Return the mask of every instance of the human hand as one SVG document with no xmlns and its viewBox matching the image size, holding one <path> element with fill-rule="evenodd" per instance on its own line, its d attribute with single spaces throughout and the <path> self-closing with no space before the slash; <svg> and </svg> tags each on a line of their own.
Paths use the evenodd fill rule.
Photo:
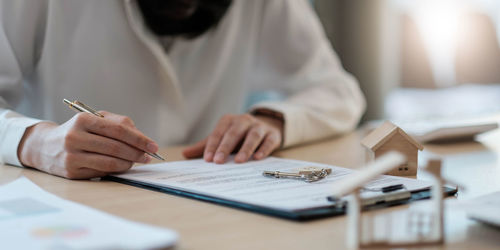
<svg viewBox="0 0 500 250">
<path fill-rule="evenodd" d="M 265 116 L 255 116 L 248 114 L 240 115 L 226 115 L 221 118 L 212 133 L 205 139 L 187 148 L 183 151 L 183 155 L 187 158 L 203 157 L 207 162 L 214 162 L 218 164 L 224 163 L 231 152 L 235 151 L 241 145 L 235 157 L 235 162 L 240 163 L 248 161 L 252 155 L 257 160 L 263 159 L 272 153 L 275 149 L 279 148 L 283 137 L 283 121 L 281 120 Z"/>
<path fill-rule="evenodd" d="M 20 161 L 23 165 L 36 168 L 43 171 L 70 179 L 85 179 L 104 176 L 108 174 L 123 172 L 131 168 L 134 162 L 143 163 L 148 163 L 152 158 L 143 151 L 154 153 L 159 149 L 157 144 L 138 130 L 131 119 L 127 117 L 103 111 L 99 111 L 105 118 L 86 113 L 78 113 L 71 119 L 61 125 L 50 122 L 41 122 L 27 129 L 18 147 L 18 154 Z"/>
</svg>

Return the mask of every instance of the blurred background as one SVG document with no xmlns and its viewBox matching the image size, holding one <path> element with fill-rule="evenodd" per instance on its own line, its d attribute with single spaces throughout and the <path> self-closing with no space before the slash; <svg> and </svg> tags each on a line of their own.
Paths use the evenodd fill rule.
<svg viewBox="0 0 500 250">
<path fill-rule="evenodd" d="M 329 38 L 347 70 L 356 76 L 367 99 L 368 105 L 364 120 L 381 119 L 385 118 L 405 120 L 439 117 L 469 117 L 500 113 L 500 1 L 489 0 L 316 0 L 311 2 L 319 16 Z"/>
</svg>

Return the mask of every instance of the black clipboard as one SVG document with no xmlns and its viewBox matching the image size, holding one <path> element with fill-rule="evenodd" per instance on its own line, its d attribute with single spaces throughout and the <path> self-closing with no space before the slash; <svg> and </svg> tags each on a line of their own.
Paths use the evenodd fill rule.
<svg viewBox="0 0 500 250">
<path fill-rule="evenodd" d="M 335 205 L 297 210 L 282 210 L 274 208 L 245 203 L 192 192 L 157 185 L 138 181 L 130 180 L 114 176 L 107 176 L 102 179 L 134 186 L 159 192 L 190 198 L 224 206 L 262 214 L 297 221 L 305 221 L 341 215 L 345 214 L 346 210 L 345 207 L 340 207 Z M 431 194 L 429 189 L 417 191 L 411 193 L 411 198 L 403 200 L 399 200 L 379 203 L 367 206 L 362 209 L 368 210 L 405 204 L 415 201 L 430 198 Z M 444 192 L 447 196 L 451 196 L 457 194 L 457 189 L 446 187 L 444 187 Z"/>
</svg>

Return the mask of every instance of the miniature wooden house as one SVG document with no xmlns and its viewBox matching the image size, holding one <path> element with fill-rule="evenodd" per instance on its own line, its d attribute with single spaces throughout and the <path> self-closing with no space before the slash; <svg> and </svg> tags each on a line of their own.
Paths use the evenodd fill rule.
<svg viewBox="0 0 500 250">
<path fill-rule="evenodd" d="M 442 178 L 441 171 L 441 160 L 430 160 L 427 166 L 424 170 L 430 174 L 432 183 L 431 192 L 432 192 L 430 206 L 421 206 L 413 211 L 411 207 L 407 209 L 398 211 L 390 211 L 384 214 L 376 213 L 375 217 L 368 215 L 362 216 L 361 212 L 362 210 L 360 193 L 364 185 L 381 174 L 392 169 L 406 161 L 405 157 L 398 152 L 390 152 L 374 161 L 360 171 L 336 183 L 336 186 L 331 197 L 341 200 L 346 194 L 348 203 L 347 206 L 348 223 L 347 227 L 346 242 L 349 249 L 369 248 L 384 249 L 418 247 L 422 247 L 442 244 L 444 241 L 444 214 L 443 191 L 442 187 L 446 183 L 452 184 L 449 181 Z"/>
<path fill-rule="evenodd" d="M 406 157 L 407 161 L 397 168 L 387 173 L 388 175 L 405 176 L 414 176 L 417 174 L 418 164 L 418 151 L 423 150 L 423 146 L 397 126 L 387 120 L 386 122 L 366 136 L 360 143 L 367 148 L 367 159 L 370 161 L 390 151 L 397 151 L 402 153 Z"/>
</svg>

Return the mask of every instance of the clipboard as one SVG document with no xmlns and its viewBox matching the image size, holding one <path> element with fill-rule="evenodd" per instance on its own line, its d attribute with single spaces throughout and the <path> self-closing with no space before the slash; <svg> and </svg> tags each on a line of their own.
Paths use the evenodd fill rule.
<svg viewBox="0 0 500 250">
<path fill-rule="evenodd" d="M 261 214 L 296 221 L 307 221 L 324 218 L 342 215 L 346 213 L 346 207 L 333 204 L 330 206 L 326 206 L 303 209 L 295 210 L 284 210 L 236 201 L 187 191 L 174 188 L 166 187 L 148 183 L 121 178 L 116 176 L 107 176 L 102 179 L 138 187 L 154 191 L 170 194 L 202 201 L 224 206 Z M 367 210 L 377 209 L 404 204 L 419 200 L 430 198 L 431 194 L 429 189 L 425 189 L 423 190 L 411 192 L 411 196 L 409 199 L 399 200 L 395 200 L 387 202 L 379 202 L 375 204 L 366 206 L 362 209 Z M 457 189 L 445 187 L 443 189 L 446 196 L 451 196 L 457 194 Z"/>
</svg>

